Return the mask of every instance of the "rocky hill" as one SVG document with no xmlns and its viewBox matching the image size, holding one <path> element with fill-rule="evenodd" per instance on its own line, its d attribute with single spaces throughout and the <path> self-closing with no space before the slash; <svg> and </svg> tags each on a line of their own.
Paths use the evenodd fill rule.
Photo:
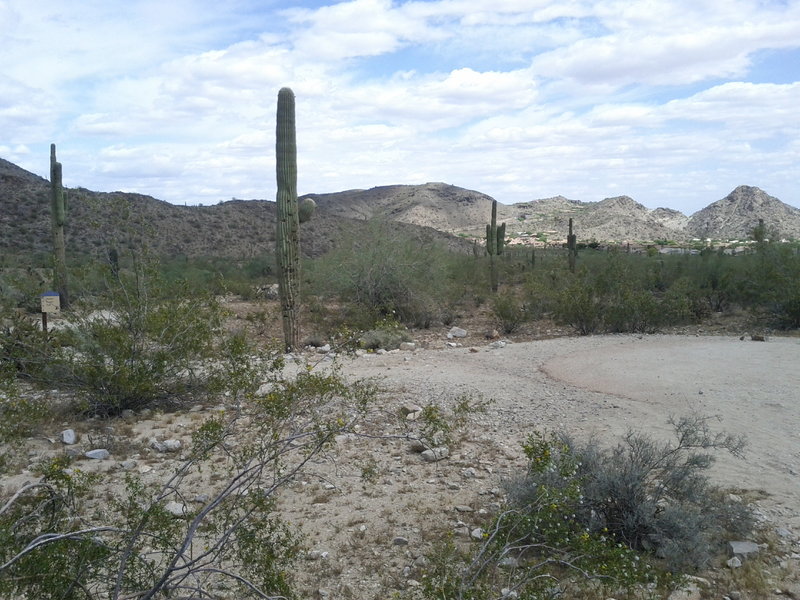
<svg viewBox="0 0 800 600">
<path fill-rule="evenodd" d="M 691 235 L 698 238 L 733 239 L 746 239 L 749 232 L 759 224 L 759 219 L 763 219 L 768 230 L 775 230 L 780 236 L 795 239 L 800 238 L 800 210 L 784 203 L 756 187 L 746 186 L 739 186 L 727 196 L 692 215 L 687 224 L 686 230 Z"/>
<path fill-rule="evenodd" d="M 112 247 L 139 246 L 143 242 L 157 254 L 175 256 L 220 256 L 244 259 L 271 253 L 274 246 L 275 202 L 260 200 L 235 200 L 212 206 L 177 206 L 143 195 L 118 192 L 105 193 L 80 188 L 67 190 L 68 208 L 68 247 L 81 254 L 103 255 Z M 769 230 L 777 230 L 784 237 L 800 239 L 800 211 L 754 187 L 741 186 L 725 198 L 689 217 L 668 208 L 648 209 L 625 195 L 596 202 L 583 202 L 559 196 L 512 205 L 498 204 L 498 219 L 506 223 L 509 236 L 545 237 L 552 241 L 565 240 L 569 219 L 573 217 L 579 241 L 648 242 L 658 240 L 688 241 L 693 238 L 745 239 L 761 218 Z M 437 240 L 465 250 L 469 243 L 463 237 L 483 237 L 490 214 L 492 198 L 482 193 L 442 183 L 429 183 L 421 185 L 395 185 L 327 194 L 308 194 L 318 205 L 316 216 L 301 228 L 301 245 L 306 256 L 317 256 L 335 247 L 342 236 L 356 235 L 373 221 L 395 222 L 397 230 L 421 240 Z M 50 247 L 49 181 L 0 158 L 0 250 L 12 254 L 44 255 Z"/>
<path fill-rule="evenodd" d="M 272 253 L 274 248 L 275 202 L 260 200 L 233 200 L 210 206 L 177 206 L 144 195 L 118 192 L 104 193 L 77 188 L 66 190 L 68 217 L 66 232 L 68 248 L 74 253 L 105 256 L 110 248 L 145 247 L 160 256 L 217 256 L 245 259 Z M 50 251 L 50 182 L 0 158 L 0 267 L 3 254 L 25 254 L 35 258 Z M 344 236 L 356 235 L 369 224 L 362 215 L 348 216 L 348 211 L 328 210 L 323 202 L 315 217 L 301 228 L 301 249 L 305 255 L 313 257 L 326 253 Z M 438 241 L 466 251 L 472 246 L 465 241 L 432 228 L 399 222 L 397 229 L 416 239 Z"/>
</svg>

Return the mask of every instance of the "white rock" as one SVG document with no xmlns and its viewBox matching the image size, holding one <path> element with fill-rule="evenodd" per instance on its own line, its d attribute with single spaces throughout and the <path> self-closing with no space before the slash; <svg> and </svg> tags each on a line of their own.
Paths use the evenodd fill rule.
<svg viewBox="0 0 800 600">
<path fill-rule="evenodd" d="M 402 351 L 414 351 L 416 348 L 416 344 L 412 342 L 401 342 L 399 348 Z"/>
<path fill-rule="evenodd" d="M 165 509 L 167 512 L 176 517 L 182 517 L 186 515 L 187 511 L 186 506 L 180 502 L 172 501 L 166 504 Z"/>
<path fill-rule="evenodd" d="M 463 338 L 467 336 L 467 331 L 461 328 L 457 327 L 452 327 L 448 333 L 447 336 L 448 339 L 459 338 Z"/>
<path fill-rule="evenodd" d="M 88 451 L 83 454 L 88 458 L 98 460 L 102 460 L 107 458 L 111 455 L 107 449 L 96 449 Z"/>
<path fill-rule="evenodd" d="M 737 556 L 733 556 L 735 557 L 730 558 L 726 563 L 729 568 L 734 569 L 738 568 L 742 566 L 742 562 Z"/>
<path fill-rule="evenodd" d="M 445 447 L 437 447 L 435 448 L 429 449 L 422 452 L 421 455 L 422 459 L 427 462 L 436 462 L 445 458 L 449 456 L 449 449 Z"/>
<path fill-rule="evenodd" d="M 167 452 L 176 452 L 180 450 L 182 446 L 182 442 L 178 439 L 167 439 L 169 440 L 164 440 L 163 445 Z"/>
<path fill-rule="evenodd" d="M 69 445 L 74 445 L 77 441 L 77 437 L 75 431 L 72 429 L 66 429 L 60 433 L 62 443 Z"/>
<path fill-rule="evenodd" d="M 483 533 L 484 533 L 482 528 L 476 528 L 471 531 L 470 536 L 472 539 L 480 541 L 483 540 Z"/>
</svg>

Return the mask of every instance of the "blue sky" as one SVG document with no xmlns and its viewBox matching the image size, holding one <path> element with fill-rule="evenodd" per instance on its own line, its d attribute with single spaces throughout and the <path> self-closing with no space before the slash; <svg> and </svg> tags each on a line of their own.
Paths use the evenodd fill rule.
<svg viewBox="0 0 800 600">
<path fill-rule="evenodd" d="M 385 185 L 440 181 L 483 192 L 507 204 L 560 195 L 588 202 L 625 194 L 651 208 L 665 206 L 691 214 L 743 184 L 756 186 L 800 208 L 800 0 L 474 0 L 309 2 L 297 0 L 75 0 L 0 0 L 0 156 L 45 177 L 49 169 L 49 143 L 56 142 L 67 186 L 139 192 L 178 204 L 210 204 L 233 198 L 275 199 L 274 138 L 277 91 L 290 86 L 297 96 L 299 193 L 321 193 Z"/>
</svg>

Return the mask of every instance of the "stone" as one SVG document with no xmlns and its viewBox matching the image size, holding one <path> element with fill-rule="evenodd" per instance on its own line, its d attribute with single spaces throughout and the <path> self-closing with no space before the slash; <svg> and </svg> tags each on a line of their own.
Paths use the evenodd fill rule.
<svg viewBox="0 0 800 600">
<path fill-rule="evenodd" d="M 482 541 L 484 537 L 484 532 L 482 528 L 474 528 L 470 533 L 470 537 L 475 540 L 480 541 Z"/>
<path fill-rule="evenodd" d="M 89 451 L 85 452 L 84 456 L 90 459 L 99 460 L 107 459 L 111 455 L 107 449 L 94 449 Z"/>
<path fill-rule="evenodd" d="M 124 470 L 130 470 L 134 469 L 137 465 L 137 461 L 133 459 L 125 459 L 127 460 L 120 462 L 120 467 Z"/>
<path fill-rule="evenodd" d="M 504 348 L 507 344 L 508 343 L 502 340 L 497 340 L 499 341 L 492 342 L 489 346 L 490 349 L 500 349 Z"/>
<path fill-rule="evenodd" d="M 461 328 L 457 327 L 452 327 L 449 331 L 447 335 L 447 339 L 459 338 L 463 338 L 467 336 L 467 331 Z"/>
<path fill-rule="evenodd" d="M 702 593 L 699 586 L 693 582 L 689 582 L 675 590 L 668 596 L 668 600 L 702 600 Z"/>
<path fill-rule="evenodd" d="M 738 568 L 742 566 L 742 562 L 737 556 L 733 556 L 735 557 L 730 558 L 726 563 L 729 568 L 734 569 Z"/>
<path fill-rule="evenodd" d="M 167 448 L 165 444 L 154 437 L 149 440 L 149 447 L 159 452 L 163 453 L 167 451 Z"/>
<path fill-rule="evenodd" d="M 421 455 L 422 459 L 427 462 L 436 462 L 445 458 L 449 457 L 449 449 L 445 447 L 437 447 L 435 448 L 429 449 L 422 452 Z"/>
<path fill-rule="evenodd" d="M 167 452 L 176 452 L 180 450 L 182 446 L 182 442 L 177 439 L 167 439 L 169 440 L 164 440 L 163 444 Z"/>
<path fill-rule="evenodd" d="M 416 344 L 413 342 L 401 342 L 398 348 L 402 351 L 412 351 L 416 350 Z"/>
<path fill-rule="evenodd" d="M 133 419 L 135 417 L 135 413 L 133 410 L 129 409 L 124 409 L 120 414 L 120 418 L 127 420 Z"/>
<path fill-rule="evenodd" d="M 326 354 L 330 352 L 331 348 L 330 344 L 326 344 L 324 345 L 316 348 L 316 352 L 319 354 Z"/>
<path fill-rule="evenodd" d="M 62 443 L 66 445 L 74 445 L 77 441 L 77 435 L 73 429 L 67 429 L 62 431 L 60 435 Z"/>
<path fill-rule="evenodd" d="M 174 501 L 169 501 L 165 506 L 165 510 L 170 514 L 175 517 L 182 517 L 186 515 L 187 511 L 186 506 L 180 502 Z"/>
<path fill-rule="evenodd" d="M 471 506 L 465 505 L 458 505 L 454 507 L 457 512 L 462 513 L 470 513 L 474 512 L 474 510 Z"/>
<path fill-rule="evenodd" d="M 756 555 L 759 551 L 759 547 L 756 543 L 749 541 L 730 541 L 728 544 L 728 552 L 730 556 L 739 558 L 743 561 L 752 556 Z"/>
<path fill-rule="evenodd" d="M 409 544 L 409 540 L 407 538 L 400 536 L 395 536 L 392 541 L 392 545 L 399 546 L 404 546 Z"/>
</svg>

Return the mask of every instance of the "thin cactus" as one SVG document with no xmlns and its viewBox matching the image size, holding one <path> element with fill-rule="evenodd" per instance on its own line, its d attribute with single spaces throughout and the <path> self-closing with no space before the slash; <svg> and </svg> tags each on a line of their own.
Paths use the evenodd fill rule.
<svg viewBox="0 0 800 600">
<path fill-rule="evenodd" d="M 62 309 L 68 308 L 69 304 L 67 268 L 66 267 L 64 226 L 66 221 L 66 207 L 65 196 L 62 184 L 62 164 L 56 160 L 56 145 L 51 143 L 50 160 L 51 202 L 52 231 L 54 266 L 54 285 L 60 296 L 60 304 Z"/>
<path fill-rule="evenodd" d="M 576 236 L 573 232 L 573 219 L 569 218 L 569 231 L 567 239 L 569 270 L 573 273 L 575 272 L 576 264 L 577 251 Z"/>
<path fill-rule="evenodd" d="M 276 234 L 276 250 L 278 269 L 279 296 L 281 304 L 285 351 L 290 352 L 298 347 L 299 337 L 298 307 L 299 301 L 299 220 L 297 196 L 297 158 L 295 116 L 295 96 L 290 88 L 282 88 L 278 93 L 276 139 L 277 211 Z"/>
</svg>

